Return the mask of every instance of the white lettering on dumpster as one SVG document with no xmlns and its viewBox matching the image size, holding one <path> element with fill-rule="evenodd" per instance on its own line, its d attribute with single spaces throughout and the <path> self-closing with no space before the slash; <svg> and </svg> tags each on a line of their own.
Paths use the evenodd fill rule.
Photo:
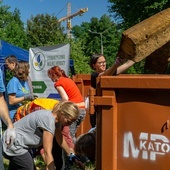
<svg viewBox="0 0 170 170">
<path fill-rule="evenodd" d="M 141 156 L 142 159 L 156 160 L 156 156 L 159 155 L 164 155 L 168 152 L 170 151 L 170 145 L 169 141 L 166 137 L 162 135 L 156 134 L 140 133 L 139 140 L 139 145 L 135 146 L 134 138 L 133 137 L 132 132 L 128 132 L 124 134 L 124 142 L 123 155 L 124 157 L 128 157 L 133 156 L 131 157 L 137 158 Z M 135 141 L 137 142 L 136 139 Z"/>
</svg>

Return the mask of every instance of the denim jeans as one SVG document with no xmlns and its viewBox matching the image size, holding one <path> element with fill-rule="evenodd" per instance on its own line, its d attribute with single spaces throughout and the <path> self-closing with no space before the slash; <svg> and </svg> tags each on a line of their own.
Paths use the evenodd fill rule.
<svg viewBox="0 0 170 170">
<path fill-rule="evenodd" d="M 70 129 L 70 133 L 74 143 L 76 142 L 76 137 L 75 137 L 77 130 L 81 123 L 84 119 L 86 115 L 86 110 L 85 109 L 81 109 L 80 107 L 79 111 L 79 115 L 77 119 L 76 118 L 76 122 L 75 120 L 69 127 Z"/>
</svg>

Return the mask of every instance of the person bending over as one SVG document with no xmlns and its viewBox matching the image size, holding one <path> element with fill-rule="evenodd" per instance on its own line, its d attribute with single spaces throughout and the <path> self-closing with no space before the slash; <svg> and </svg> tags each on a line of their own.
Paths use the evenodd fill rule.
<svg viewBox="0 0 170 170">
<path fill-rule="evenodd" d="M 72 152 L 63 138 L 61 131 L 61 126 L 68 126 L 78 118 L 79 112 L 78 107 L 73 102 L 67 101 L 63 101 L 55 105 L 52 111 L 48 110 L 39 110 L 27 115 L 13 124 L 16 131 L 17 138 L 15 139 L 13 144 L 9 148 L 4 139 L 7 133 L 7 131 L 4 132 L 3 137 L 3 152 L 5 158 L 9 159 L 9 170 L 35 170 L 35 167 L 33 159 L 29 151 L 30 149 L 42 147 L 44 148 L 44 152 L 46 164 L 48 170 L 54 170 L 56 169 L 54 165 L 54 159 L 52 153 L 53 140 L 54 136 L 60 146 L 64 149 L 68 156 L 72 154 L 70 153 Z"/>
</svg>

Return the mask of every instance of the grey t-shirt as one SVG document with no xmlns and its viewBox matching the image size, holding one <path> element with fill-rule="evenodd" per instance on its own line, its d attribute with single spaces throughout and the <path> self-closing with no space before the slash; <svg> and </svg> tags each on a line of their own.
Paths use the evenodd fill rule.
<svg viewBox="0 0 170 170">
<path fill-rule="evenodd" d="M 55 130 L 55 119 L 50 110 L 38 110 L 24 117 L 20 120 L 14 123 L 14 125 L 16 132 L 17 135 L 13 145 L 8 149 L 6 146 L 4 139 L 3 142 L 3 151 L 9 156 L 16 156 L 25 154 L 28 150 L 32 148 L 36 148 L 42 145 L 42 141 L 43 131 L 42 129 L 44 129 L 53 134 L 54 136 Z M 5 135 L 5 131 L 4 133 L 3 137 Z"/>
</svg>

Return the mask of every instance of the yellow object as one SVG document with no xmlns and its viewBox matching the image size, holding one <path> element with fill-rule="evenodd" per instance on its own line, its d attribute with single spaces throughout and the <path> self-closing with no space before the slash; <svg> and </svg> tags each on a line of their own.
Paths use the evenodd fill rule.
<svg viewBox="0 0 170 170">
<path fill-rule="evenodd" d="M 33 101 L 36 105 L 38 105 L 42 107 L 46 110 L 52 110 L 55 104 L 59 103 L 59 100 L 48 98 L 38 98 Z"/>
<path fill-rule="evenodd" d="M 20 119 L 28 114 L 33 112 L 34 111 L 43 109 L 44 110 L 52 110 L 55 104 L 59 103 L 59 100 L 48 98 L 38 98 L 34 99 L 34 100 L 27 103 L 23 105 L 18 108 L 16 113 L 15 116 L 14 121 L 20 120 Z"/>
<path fill-rule="evenodd" d="M 67 23 L 67 29 L 71 29 L 72 28 L 71 23 L 69 20 Z"/>
</svg>

